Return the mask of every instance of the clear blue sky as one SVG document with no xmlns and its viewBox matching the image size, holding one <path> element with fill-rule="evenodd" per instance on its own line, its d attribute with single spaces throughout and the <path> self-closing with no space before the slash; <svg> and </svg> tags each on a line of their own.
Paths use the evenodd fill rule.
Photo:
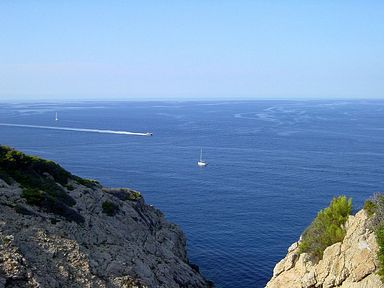
<svg viewBox="0 0 384 288">
<path fill-rule="evenodd" d="M 320 1 L 258 0 L 225 0 L 85 1 L 1 0 L 0 5 L 0 99 L 110 99 L 214 99 L 333 98 L 384 98 L 384 1 L 324 0 Z"/>
</svg>

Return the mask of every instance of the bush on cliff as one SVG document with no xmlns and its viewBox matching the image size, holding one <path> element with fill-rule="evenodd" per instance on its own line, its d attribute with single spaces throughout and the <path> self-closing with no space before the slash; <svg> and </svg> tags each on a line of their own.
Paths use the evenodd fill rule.
<svg viewBox="0 0 384 288">
<path fill-rule="evenodd" d="M 127 194 L 127 200 L 133 201 L 137 201 L 137 200 L 141 199 L 141 194 L 140 192 L 131 190 L 130 193 Z"/>
<path fill-rule="evenodd" d="M 45 172 L 52 176 L 54 180 L 62 185 L 66 184 L 68 180 L 73 175 L 54 162 L 42 159 L 34 156 L 30 156 L 6 146 L 0 146 L 0 170 L 2 170 L 2 174 L 6 174 L 21 184 L 29 186 L 35 186 L 40 185 L 43 180 L 41 177 Z"/>
<path fill-rule="evenodd" d="M 75 221 L 79 223 L 85 222 L 83 218 L 78 212 L 69 207 L 75 206 L 76 202 L 63 188 L 68 182 L 69 178 L 75 180 L 81 178 L 73 175 L 64 169 L 59 165 L 52 161 L 42 159 L 34 156 L 30 156 L 6 146 L 0 146 L 0 177 L 10 184 L 15 181 L 20 184 L 22 188 L 22 192 L 21 196 L 26 200 L 28 204 L 37 206 L 50 213 L 54 213 L 62 216 L 71 221 Z"/>
<path fill-rule="evenodd" d="M 377 253 L 377 257 L 379 262 L 378 274 L 380 277 L 382 282 L 384 283 L 384 193 L 376 193 L 371 198 L 366 201 L 364 205 L 364 209 L 370 218 L 370 227 L 375 233 L 376 239 L 379 249 Z"/>
<path fill-rule="evenodd" d="M 92 188 L 99 183 L 94 180 L 84 179 L 74 175 L 67 171 L 55 162 L 47 160 L 34 156 L 27 155 L 21 152 L 6 146 L 0 145 L 0 177 L 10 184 L 11 184 L 12 180 L 16 181 L 25 187 L 42 189 L 44 187 L 46 190 L 48 186 L 57 188 L 59 186 L 55 183 L 58 183 L 63 186 L 67 185 L 69 179 L 74 180 L 80 184 Z"/>
<path fill-rule="evenodd" d="M 44 192 L 38 189 L 34 188 L 24 188 L 22 193 L 22 197 L 26 199 L 27 203 L 33 205 L 40 205 L 44 199 Z"/>
<path fill-rule="evenodd" d="M 346 196 L 340 196 L 333 199 L 328 207 L 318 212 L 317 216 L 307 229 L 304 231 L 300 245 L 300 253 L 307 253 L 316 261 L 322 259 L 324 250 L 329 246 L 335 243 L 342 241 L 345 235 L 345 230 L 344 225 L 351 212 L 352 206 L 352 200 L 347 198 Z"/>
<path fill-rule="evenodd" d="M 376 238 L 379 249 L 377 255 L 379 262 L 379 267 L 378 274 L 380 277 L 382 282 L 384 283 L 384 225 L 383 225 L 375 231 Z"/>
<path fill-rule="evenodd" d="M 370 200 L 366 200 L 364 204 L 363 208 L 366 212 L 368 216 L 369 217 L 373 216 L 375 212 L 376 208 L 376 206 L 374 202 Z"/>
<path fill-rule="evenodd" d="M 384 225 L 384 194 L 382 193 L 375 193 L 371 198 L 366 201 L 364 205 L 364 209 L 370 218 L 370 228 L 374 231 L 375 231 Z"/>
<path fill-rule="evenodd" d="M 71 206 L 75 205 L 75 200 L 67 194 L 65 190 L 60 186 L 67 184 L 68 180 L 73 175 L 52 161 L 45 160 L 34 156 L 30 156 L 5 146 L 0 146 L 0 166 L 1 174 L 8 176 L 7 180 L 12 182 L 13 180 L 21 184 L 23 191 L 22 196 L 26 199 L 29 204 L 40 206 L 45 195 L 49 195 L 50 197 L 62 202 L 66 205 Z"/>
<path fill-rule="evenodd" d="M 119 208 L 117 205 L 107 200 L 108 201 L 104 201 L 102 204 L 103 213 L 107 214 L 109 216 L 114 216 L 118 212 Z"/>
</svg>

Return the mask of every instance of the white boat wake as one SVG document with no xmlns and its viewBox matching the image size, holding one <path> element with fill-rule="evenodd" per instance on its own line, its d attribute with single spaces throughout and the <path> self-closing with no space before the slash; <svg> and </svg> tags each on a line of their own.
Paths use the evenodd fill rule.
<svg viewBox="0 0 384 288">
<path fill-rule="evenodd" d="M 78 128 L 62 127 L 46 126 L 34 125 L 18 124 L 4 123 L 0 123 L 0 126 L 16 127 L 25 128 L 47 129 L 52 130 L 72 131 L 79 132 L 97 133 L 110 134 L 128 135 L 137 136 L 152 136 L 152 133 L 148 132 L 144 133 L 135 132 L 121 131 L 108 130 L 94 129 Z"/>
</svg>

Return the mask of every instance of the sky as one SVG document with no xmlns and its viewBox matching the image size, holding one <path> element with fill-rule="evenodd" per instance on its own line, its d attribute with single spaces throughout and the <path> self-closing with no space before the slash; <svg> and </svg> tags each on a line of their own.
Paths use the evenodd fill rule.
<svg viewBox="0 0 384 288">
<path fill-rule="evenodd" d="M 384 1 L 323 0 L 315 1 L 271 0 L 194 0 L 86 1 L 0 0 L 0 100 L 35 100 L 39 99 L 56 100 L 68 99 L 89 100 L 178 100 L 227 99 L 231 100 L 254 99 L 384 99 Z"/>
</svg>

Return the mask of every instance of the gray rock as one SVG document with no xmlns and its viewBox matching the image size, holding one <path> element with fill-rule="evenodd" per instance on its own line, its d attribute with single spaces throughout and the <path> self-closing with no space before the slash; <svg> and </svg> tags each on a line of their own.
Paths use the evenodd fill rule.
<svg viewBox="0 0 384 288">
<path fill-rule="evenodd" d="M 122 193 L 133 193 L 128 189 L 107 189 L 97 186 L 91 189 L 74 182 L 69 183 L 73 189 L 66 191 L 77 203 L 71 208 L 85 219 L 83 223 L 76 223 L 56 214 L 44 212 L 36 207 L 28 205 L 21 196 L 21 190 L 17 183 L 9 185 L 0 181 L 0 288 L 5 286 L 6 280 L 15 279 L 25 287 L 209 287 L 207 281 L 196 271 L 189 266 L 186 250 L 186 239 L 182 231 L 175 225 L 166 221 L 162 213 L 153 207 L 145 204 L 142 198 L 129 199 Z M 104 201 L 110 201 L 119 208 L 113 217 L 103 213 L 102 205 Z M 16 204 L 27 209 L 32 213 L 20 213 L 25 210 L 15 209 Z"/>
</svg>

